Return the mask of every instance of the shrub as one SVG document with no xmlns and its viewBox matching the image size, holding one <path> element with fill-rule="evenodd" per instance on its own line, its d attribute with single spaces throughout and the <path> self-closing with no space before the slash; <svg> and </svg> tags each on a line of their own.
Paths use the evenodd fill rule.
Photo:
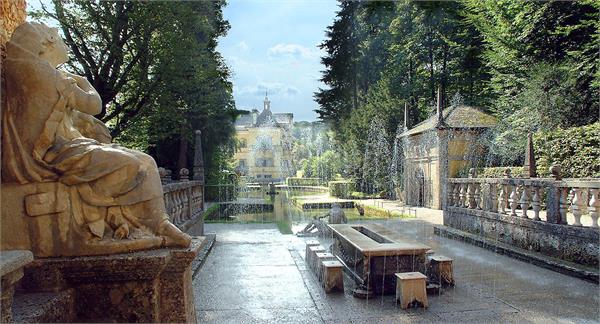
<svg viewBox="0 0 600 324">
<path fill-rule="evenodd" d="M 512 177 L 521 177 L 524 173 L 524 167 L 487 167 L 477 171 L 477 178 L 505 178 L 505 169 L 510 169 Z"/>
<path fill-rule="evenodd" d="M 344 180 L 340 181 L 330 181 L 329 184 L 329 193 L 331 197 L 345 198 L 349 197 L 351 193 L 355 190 L 355 183 L 351 181 L 347 180 Z"/>
<path fill-rule="evenodd" d="M 561 165 L 562 169 L 562 176 L 566 178 L 584 178 L 589 177 L 600 178 L 600 121 L 590 125 L 565 129 L 558 129 L 546 132 L 542 132 L 534 134 L 534 149 L 536 158 L 538 174 L 542 176 L 548 175 L 548 169 L 552 164 L 557 163 Z"/>
</svg>

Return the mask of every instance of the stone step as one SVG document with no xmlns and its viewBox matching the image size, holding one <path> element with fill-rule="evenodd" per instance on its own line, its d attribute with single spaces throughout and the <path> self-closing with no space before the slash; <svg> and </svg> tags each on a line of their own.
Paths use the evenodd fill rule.
<svg viewBox="0 0 600 324">
<path fill-rule="evenodd" d="M 17 292 L 14 297 L 12 309 L 13 313 L 13 321 L 19 323 L 39 323 L 74 322 L 76 319 L 74 294 L 72 288 L 67 290 L 56 292 L 39 292 L 33 293 Z"/>
</svg>

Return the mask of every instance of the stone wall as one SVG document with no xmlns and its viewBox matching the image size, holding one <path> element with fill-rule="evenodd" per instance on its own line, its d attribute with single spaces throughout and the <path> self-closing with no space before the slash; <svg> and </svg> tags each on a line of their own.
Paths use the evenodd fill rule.
<svg viewBox="0 0 600 324">
<path fill-rule="evenodd" d="M 537 221 L 526 218 L 518 217 L 480 210 L 467 210 L 457 207 L 448 207 L 444 212 L 444 225 L 516 247 L 564 260 L 598 268 L 599 262 L 600 236 L 597 228 L 568 226 Z"/>
</svg>

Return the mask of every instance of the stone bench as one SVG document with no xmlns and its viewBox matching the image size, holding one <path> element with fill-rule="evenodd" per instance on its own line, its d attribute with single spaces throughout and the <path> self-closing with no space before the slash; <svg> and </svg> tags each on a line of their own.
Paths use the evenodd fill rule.
<svg viewBox="0 0 600 324">
<path fill-rule="evenodd" d="M 402 273 L 396 273 L 396 300 L 402 309 L 407 309 L 414 301 L 426 308 L 428 307 L 428 303 L 426 291 L 426 282 L 427 276 L 426 276 L 419 272 L 406 272 Z"/>
<path fill-rule="evenodd" d="M 440 255 L 433 255 L 428 257 L 429 261 L 429 275 L 432 280 L 433 281 L 438 283 L 442 286 L 454 286 L 453 270 L 452 259 L 448 257 Z"/>
<path fill-rule="evenodd" d="M 9 250 L 0 252 L 0 273 L 1 281 L 0 285 L 1 289 L 1 310 L 0 322 L 3 323 L 12 322 L 12 309 L 15 287 L 24 275 L 24 267 L 33 261 L 33 255 L 31 251 L 25 250 Z"/>
<path fill-rule="evenodd" d="M 328 252 L 317 252 L 314 259 L 315 265 L 314 267 L 317 278 L 321 281 L 323 280 L 323 267 L 322 262 L 325 261 L 337 261 L 337 258 L 332 254 Z"/>
<path fill-rule="evenodd" d="M 341 262 L 336 260 L 334 261 L 322 261 L 323 275 L 322 284 L 326 293 L 330 293 L 336 291 L 344 291 L 343 276 L 343 266 Z"/>
</svg>

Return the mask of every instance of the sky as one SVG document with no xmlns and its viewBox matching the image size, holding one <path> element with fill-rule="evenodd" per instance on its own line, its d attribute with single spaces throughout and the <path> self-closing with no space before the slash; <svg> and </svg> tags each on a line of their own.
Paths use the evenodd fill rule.
<svg viewBox="0 0 600 324">
<path fill-rule="evenodd" d="M 296 121 L 310 121 L 317 120 L 317 114 L 313 111 L 319 107 L 313 99 L 313 94 L 320 87 L 326 87 L 319 80 L 324 67 L 320 62 L 320 57 L 325 54 L 316 46 L 325 40 L 325 28 L 332 24 L 338 8 L 336 0 L 229 0 L 223 12 L 231 27 L 225 37 L 220 38 L 218 48 L 232 72 L 233 93 L 237 108 L 245 110 L 257 109 L 262 110 L 265 91 L 269 95 L 272 112 L 292 112 Z M 40 0 L 32 0 L 27 2 L 30 9 L 40 9 Z M 41 0 L 48 5 L 51 0 Z"/>
<path fill-rule="evenodd" d="M 316 46 L 325 40 L 325 28 L 332 24 L 338 7 L 336 0 L 230 0 L 224 10 L 224 16 L 229 22 L 231 27 L 227 35 L 220 39 L 218 49 L 225 59 L 232 72 L 233 92 L 237 108 L 246 110 L 255 109 L 262 110 L 262 105 L 266 90 L 271 101 L 271 111 L 276 112 L 292 112 L 295 120 L 317 120 L 317 114 L 313 111 L 319 106 L 313 99 L 313 93 L 324 86 L 319 80 L 324 66 L 319 62 L 323 52 Z"/>
</svg>

